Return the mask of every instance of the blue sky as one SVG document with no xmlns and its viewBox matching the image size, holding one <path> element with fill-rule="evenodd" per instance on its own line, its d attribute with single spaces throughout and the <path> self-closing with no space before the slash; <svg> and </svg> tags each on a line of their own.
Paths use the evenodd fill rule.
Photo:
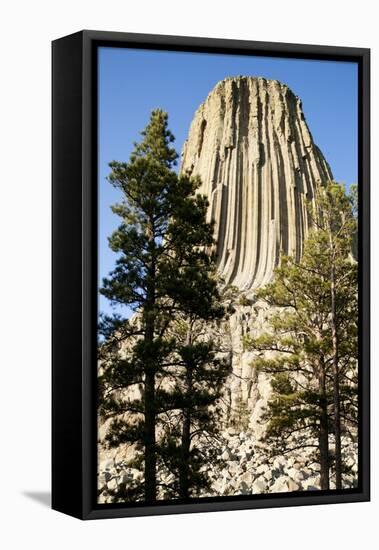
<svg viewBox="0 0 379 550">
<path fill-rule="evenodd" d="M 134 142 L 140 139 L 140 132 L 147 124 L 151 110 L 158 107 L 169 113 L 169 126 L 176 138 L 175 147 L 180 153 L 195 111 L 218 82 L 229 75 L 260 76 L 270 79 L 276 79 L 286 84 L 301 98 L 305 116 L 315 142 L 319 146 L 330 165 L 335 179 L 348 185 L 357 182 L 358 74 L 357 65 L 353 63 L 260 57 L 138 50 L 101 47 L 99 51 L 98 68 L 99 102 L 98 106 L 99 140 L 99 282 L 114 267 L 115 255 L 108 247 L 108 237 L 120 222 L 109 207 L 120 199 L 119 195 L 105 179 L 109 172 L 108 164 L 111 160 L 128 161 Z M 99 309 L 108 313 L 112 311 L 106 299 L 100 296 Z"/>
</svg>

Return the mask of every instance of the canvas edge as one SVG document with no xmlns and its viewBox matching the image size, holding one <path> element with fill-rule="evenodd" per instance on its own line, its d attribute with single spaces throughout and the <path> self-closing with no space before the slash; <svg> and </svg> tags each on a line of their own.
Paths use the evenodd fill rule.
<svg viewBox="0 0 379 550">
<path fill-rule="evenodd" d="M 94 519 L 199 512 L 221 511 L 350 502 L 361 502 L 370 500 L 370 374 L 369 304 L 370 300 L 369 244 L 370 130 L 370 50 L 365 48 L 308 45 L 217 39 L 93 31 L 82 31 L 53 42 L 64 44 L 65 40 L 80 37 L 82 69 L 81 156 L 79 184 L 78 166 L 75 167 L 75 178 L 80 186 L 82 195 L 81 213 L 82 219 L 81 234 L 72 235 L 72 239 L 80 239 L 82 246 L 82 270 L 80 274 L 80 284 L 82 316 L 81 378 L 75 371 L 73 385 L 76 389 L 81 388 L 80 408 L 81 412 L 78 422 L 81 427 L 80 457 L 76 444 L 76 454 L 80 466 L 81 482 L 76 504 L 62 506 L 57 504 L 57 488 L 53 486 L 53 508 L 82 519 Z M 96 289 L 96 253 L 97 243 L 93 237 L 97 214 L 97 168 L 95 159 L 97 143 L 96 132 L 96 83 L 95 52 L 98 45 L 113 44 L 114 46 L 160 48 L 218 51 L 249 54 L 290 56 L 295 57 L 354 60 L 360 63 L 362 72 L 361 84 L 360 151 L 361 217 L 361 274 L 363 325 L 361 360 L 362 381 L 361 434 L 360 456 L 361 466 L 361 491 L 352 493 L 320 495 L 275 495 L 262 499 L 241 500 L 177 504 L 162 504 L 154 506 L 118 507 L 106 507 L 96 504 L 96 489 L 95 485 L 96 463 L 95 451 L 96 437 L 96 424 L 94 406 L 96 375 L 93 352 L 94 331 L 96 326 L 93 296 Z M 56 410 L 53 431 L 67 425 L 67 419 L 57 420 Z M 53 389 L 53 404 L 58 391 Z M 52 466 L 57 480 L 57 466 Z M 53 307 L 53 319 L 58 314 Z M 70 269 L 75 270 L 77 266 L 70 265 Z M 79 126 L 76 119 L 72 126 Z M 55 107 L 53 90 L 53 112 Z M 53 173 L 53 188 L 55 179 Z"/>
</svg>

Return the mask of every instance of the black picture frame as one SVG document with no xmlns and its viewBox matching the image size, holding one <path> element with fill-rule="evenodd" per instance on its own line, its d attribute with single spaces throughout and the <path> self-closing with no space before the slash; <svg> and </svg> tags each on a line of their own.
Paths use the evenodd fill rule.
<svg viewBox="0 0 379 550">
<path fill-rule="evenodd" d="M 52 509 L 83 519 L 230 510 L 366 501 L 370 499 L 370 203 L 370 49 L 153 35 L 94 31 L 86 30 L 55 40 L 52 44 L 53 143 L 52 147 L 53 221 L 52 370 Z M 312 491 L 301 493 L 228 497 L 187 502 L 161 502 L 154 506 L 141 503 L 130 505 L 101 505 L 96 503 L 96 419 L 97 235 L 97 48 L 104 45 L 118 47 L 326 60 L 358 62 L 359 86 L 359 269 L 360 374 L 359 383 L 359 485 L 357 489 L 338 491 Z"/>
</svg>

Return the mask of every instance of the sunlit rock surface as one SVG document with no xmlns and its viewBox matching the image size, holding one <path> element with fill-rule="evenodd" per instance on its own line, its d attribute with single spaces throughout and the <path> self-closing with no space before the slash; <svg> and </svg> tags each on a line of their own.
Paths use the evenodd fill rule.
<svg viewBox="0 0 379 550">
<path fill-rule="evenodd" d="M 332 178 L 331 170 L 321 152 L 314 143 L 303 113 L 301 102 L 287 86 L 275 80 L 251 77 L 232 77 L 218 83 L 195 113 L 183 151 L 182 160 L 182 171 L 201 178 L 202 184 L 200 192 L 208 197 L 210 203 L 209 218 L 215 220 L 215 235 L 217 242 L 217 259 L 219 270 L 226 283 L 235 285 L 243 291 L 260 287 L 269 281 L 274 267 L 278 264 L 281 251 L 300 258 L 309 222 L 306 207 L 306 199 L 313 201 L 315 185 Z"/>
</svg>

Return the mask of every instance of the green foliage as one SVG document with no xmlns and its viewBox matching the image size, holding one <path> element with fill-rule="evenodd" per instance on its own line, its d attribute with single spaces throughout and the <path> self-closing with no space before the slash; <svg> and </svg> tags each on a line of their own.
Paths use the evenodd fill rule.
<svg viewBox="0 0 379 550">
<path fill-rule="evenodd" d="M 252 304 L 252 301 L 245 296 L 247 295 L 241 295 L 238 302 L 240 306 L 248 306 Z"/>
<path fill-rule="evenodd" d="M 202 470 L 204 463 L 209 462 L 213 455 L 213 463 L 220 448 L 220 422 L 221 412 L 218 405 L 218 400 L 226 378 L 230 371 L 230 364 L 225 360 L 217 358 L 213 342 L 198 339 L 196 335 L 197 329 L 205 326 L 198 320 L 196 324 L 192 321 L 187 324 L 186 341 L 178 345 L 175 365 L 171 378 L 173 385 L 172 395 L 175 401 L 175 409 L 166 418 L 166 427 L 161 446 L 161 452 L 165 456 L 164 464 L 168 471 L 173 474 L 178 481 L 177 489 L 170 492 L 177 497 L 186 498 L 199 495 L 200 491 L 209 489 L 209 480 Z"/>
<path fill-rule="evenodd" d="M 250 413 L 246 401 L 243 400 L 242 397 L 239 397 L 236 402 L 235 406 L 233 408 L 231 420 L 230 425 L 240 432 L 247 431 L 249 427 Z"/>
<path fill-rule="evenodd" d="M 114 269 L 103 281 L 101 293 L 113 303 L 130 308 L 137 314 L 129 321 L 121 316 L 103 316 L 99 329 L 104 338 L 99 347 L 99 414 L 110 422 L 106 440 L 110 447 L 138 444 L 144 449 L 144 460 L 138 459 L 136 467 L 144 467 L 145 500 L 154 501 L 157 494 L 156 471 L 175 446 L 181 457 L 180 468 L 170 465 L 170 469 L 183 477 L 183 418 L 190 415 L 190 444 L 188 462 L 187 485 L 194 494 L 204 483 L 200 474 L 201 454 L 194 444 L 194 430 L 211 429 L 215 406 L 227 369 L 215 356 L 211 342 L 182 342 L 189 330 L 188 323 L 221 320 L 225 313 L 220 301 L 212 249 L 214 245 L 212 224 L 206 222 L 207 200 L 197 193 L 201 181 L 176 173 L 173 169 L 178 156 L 170 144 L 175 140 L 168 128 L 168 115 L 159 109 L 153 111 L 140 143 L 136 144 L 128 163 L 112 161 L 109 181 L 122 194 L 122 200 L 111 208 L 120 219 L 120 225 L 109 239 L 109 246 L 117 255 Z M 114 495 L 115 500 L 135 497 L 136 491 L 129 486 Z M 166 489 L 170 494 L 179 496 L 176 477 Z"/>
<path fill-rule="evenodd" d="M 293 257 L 282 256 L 280 266 L 276 269 L 273 281 L 257 292 L 257 296 L 272 305 L 274 312 L 270 320 L 270 331 L 256 338 L 245 338 L 244 345 L 258 353 L 255 365 L 258 370 L 273 374 L 273 394 L 263 420 L 268 423 L 266 438 L 275 454 L 289 452 L 294 433 L 304 447 L 313 446 L 315 438 L 319 442 L 323 413 L 327 415 L 327 433 L 333 433 L 334 392 L 333 373 L 334 361 L 338 362 L 339 392 L 338 397 L 342 412 L 342 423 L 345 430 L 357 420 L 357 325 L 358 321 L 357 266 L 351 255 L 353 237 L 356 231 L 356 220 L 351 203 L 342 186 L 332 182 L 318 188 L 315 204 L 317 208 L 309 206 L 310 229 L 301 260 L 297 263 Z M 319 447 L 315 458 L 321 462 Z M 339 343 L 336 356 L 335 340 Z M 334 299 L 332 316 L 332 291 Z M 336 337 L 333 341 L 333 327 Z"/>
</svg>

